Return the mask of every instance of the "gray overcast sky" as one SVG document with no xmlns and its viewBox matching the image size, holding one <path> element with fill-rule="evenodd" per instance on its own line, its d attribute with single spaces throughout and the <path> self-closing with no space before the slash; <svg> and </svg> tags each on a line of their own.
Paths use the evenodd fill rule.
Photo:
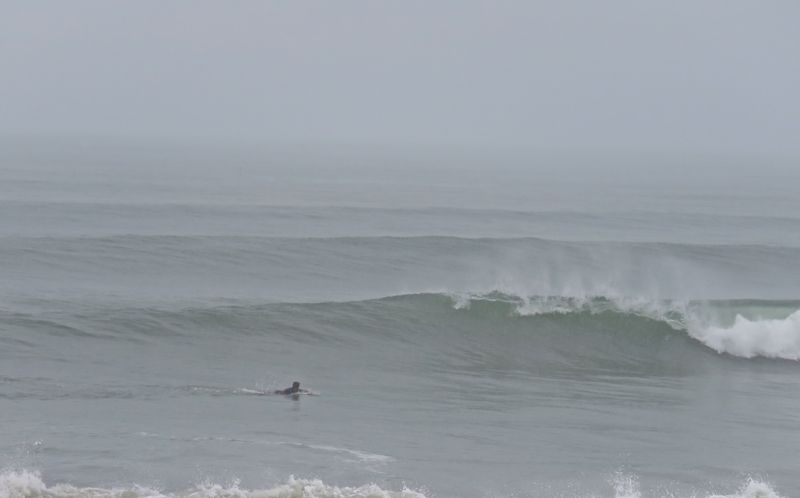
<svg viewBox="0 0 800 498">
<path fill-rule="evenodd" d="M 280 141 L 341 141 L 399 143 L 512 145 L 524 147 L 683 150 L 800 155 L 800 2 L 714 0 L 670 1 L 295 1 L 288 2 L 130 1 L 54 1 L 0 1 L 0 133 L 234 137 Z"/>
</svg>

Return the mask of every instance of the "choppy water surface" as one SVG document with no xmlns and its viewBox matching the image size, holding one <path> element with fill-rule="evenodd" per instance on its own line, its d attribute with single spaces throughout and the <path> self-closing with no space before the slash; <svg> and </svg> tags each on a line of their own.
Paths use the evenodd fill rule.
<svg viewBox="0 0 800 498">
<path fill-rule="evenodd" d="M 260 497 L 389 496 L 400 498 L 531 496 L 585 497 L 800 496 L 800 167 L 788 160 L 506 153 L 206 146 L 18 139 L 2 141 L 0 167 L 0 497 Z M 316 395 L 269 395 L 296 380 Z"/>
</svg>

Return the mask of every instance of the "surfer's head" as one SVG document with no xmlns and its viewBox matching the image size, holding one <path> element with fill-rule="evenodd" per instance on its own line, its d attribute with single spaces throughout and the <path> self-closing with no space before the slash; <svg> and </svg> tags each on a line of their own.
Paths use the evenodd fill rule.
<svg viewBox="0 0 800 498">
<path fill-rule="evenodd" d="M 300 383 L 296 381 L 294 383 L 293 381 L 292 388 L 295 389 L 299 389 Z"/>
</svg>

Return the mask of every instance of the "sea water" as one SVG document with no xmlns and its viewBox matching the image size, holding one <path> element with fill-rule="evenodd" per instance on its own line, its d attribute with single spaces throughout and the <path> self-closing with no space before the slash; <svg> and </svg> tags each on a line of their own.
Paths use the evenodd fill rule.
<svg viewBox="0 0 800 498">
<path fill-rule="evenodd" d="M 395 498 L 800 496 L 800 167 L 792 159 L 655 154 L 578 153 L 290 145 L 245 145 L 17 137 L 0 144 L 0 498 L 278 497 L 390 497 Z M 269 394 L 296 381 L 319 396 Z"/>
</svg>

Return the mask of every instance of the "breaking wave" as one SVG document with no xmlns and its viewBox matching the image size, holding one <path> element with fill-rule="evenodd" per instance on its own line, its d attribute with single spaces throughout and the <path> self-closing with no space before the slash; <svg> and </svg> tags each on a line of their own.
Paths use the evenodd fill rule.
<svg viewBox="0 0 800 498">
<path fill-rule="evenodd" d="M 535 296 L 497 291 L 462 293 L 433 291 L 427 293 L 405 294 L 362 300 L 338 302 L 287 302 L 271 303 L 237 300 L 210 301 L 187 307 L 172 304 L 139 306 L 95 304 L 75 307 L 75 313 L 50 314 L 0 311 L 0 320 L 12 334 L 3 340 L 18 347 L 35 347 L 36 338 L 28 333 L 24 342 L 17 340 L 25 331 L 36 330 L 48 336 L 139 342 L 186 340 L 203 335 L 261 335 L 266 328 L 282 334 L 288 319 L 303 324 L 290 334 L 307 334 L 319 339 L 318 329 L 330 326 L 330 317 L 336 316 L 339 325 L 323 337 L 334 340 L 354 331 L 393 338 L 411 321 L 422 320 L 428 333 L 480 326 L 487 320 L 491 321 L 485 332 L 491 334 L 520 329 L 530 331 L 532 336 L 543 330 L 538 324 L 558 324 L 557 340 L 569 349 L 568 341 L 585 341 L 592 333 L 594 342 L 602 340 L 601 333 L 627 334 L 628 342 L 641 344 L 646 337 L 661 338 L 674 331 L 718 353 L 741 358 L 765 358 L 800 361 L 800 301 L 737 300 L 687 301 L 611 295 Z"/>
<path fill-rule="evenodd" d="M 693 302 L 669 300 L 658 301 L 640 298 L 592 296 L 569 297 L 553 296 L 510 296 L 496 291 L 485 294 L 453 294 L 452 298 L 456 309 L 469 309 L 476 303 L 504 303 L 509 306 L 512 314 L 522 317 L 559 314 L 614 314 L 634 316 L 665 323 L 674 329 L 686 331 L 689 336 L 718 352 L 742 358 L 762 357 L 795 360 L 800 360 L 800 303 L 785 301 L 727 301 Z"/>
</svg>

